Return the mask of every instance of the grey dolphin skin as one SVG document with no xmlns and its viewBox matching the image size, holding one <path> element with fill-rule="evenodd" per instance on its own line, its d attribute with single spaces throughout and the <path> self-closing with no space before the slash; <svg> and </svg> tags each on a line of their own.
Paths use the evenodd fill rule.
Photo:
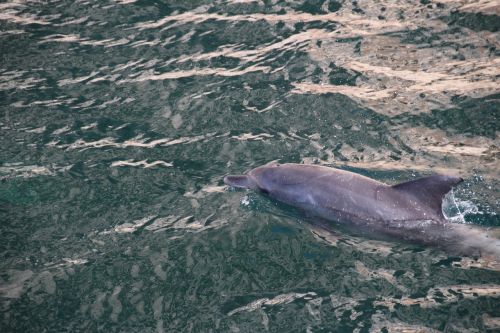
<svg viewBox="0 0 500 333">
<path fill-rule="evenodd" d="M 438 174 L 394 185 L 388 185 L 367 177 L 348 171 L 316 165 L 270 163 L 251 170 L 244 175 L 229 175 L 224 178 L 225 184 L 235 187 L 257 190 L 273 199 L 298 208 L 310 215 L 366 234 L 393 237 L 416 243 L 436 246 L 450 251 L 454 254 L 479 255 L 493 255 L 500 258 L 500 240 L 493 238 L 484 230 L 478 227 L 447 221 L 442 212 L 442 199 L 456 185 L 464 180 L 459 177 Z"/>
</svg>

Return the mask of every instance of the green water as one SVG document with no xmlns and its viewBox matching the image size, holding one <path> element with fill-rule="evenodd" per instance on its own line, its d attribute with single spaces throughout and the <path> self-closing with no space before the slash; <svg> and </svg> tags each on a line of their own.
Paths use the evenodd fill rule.
<svg viewBox="0 0 500 333">
<path fill-rule="evenodd" d="M 445 208 L 456 223 L 468 223 L 491 227 L 500 226 L 498 180 L 500 119 L 498 6 L 425 1 L 416 2 L 280 1 L 24 1 L 0 3 L 0 332 L 102 331 L 107 332 L 384 332 L 416 331 L 479 332 L 500 330 L 500 264 L 483 259 L 452 257 L 440 250 L 393 242 L 382 242 L 343 233 L 328 234 L 312 229 L 303 217 L 253 193 L 224 188 L 222 180 L 227 173 L 240 173 L 270 161 L 320 164 L 348 169 L 391 184 L 438 172 L 458 174 L 465 179 Z"/>
</svg>

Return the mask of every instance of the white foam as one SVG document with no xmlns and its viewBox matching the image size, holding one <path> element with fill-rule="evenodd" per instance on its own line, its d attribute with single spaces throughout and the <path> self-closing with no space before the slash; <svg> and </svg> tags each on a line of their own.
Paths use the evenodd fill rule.
<svg viewBox="0 0 500 333">
<path fill-rule="evenodd" d="M 117 167 L 130 166 L 135 167 L 150 168 L 158 166 L 168 167 L 172 167 L 174 165 L 171 163 L 159 160 L 148 163 L 147 160 L 135 161 L 132 159 L 129 160 L 119 161 L 112 162 L 111 167 Z"/>
<path fill-rule="evenodd" d="M 454 222 L 463 223 L 468 223 L 465 218 L 466 215 L 475 214 L 483 214 L 483 212 L 479 210 L 478 206 L 469 200 L 464 200 L 455 197 L 454 191 L 452 190 L 447 194 L 443 200 L 442 210 L 443 214 L 447 220 Z"/>
<path fill-rule="evenodd" d="M 241 200 L 241 204 L 245 206 L 249 206 L 251 202 L 251 201 L 249 197 L 250 196 L 245 195 Z"/>
<path fill-rule="evenodd" d="M 286 304 L 290 303 L 295 300 L 300 298 L 309 299 L 313 298 L 318 295 L 314 292 L 309 292 L 305 293 L 288 293 L 279 295 L 273 298 L 264 298 L 258 299 L 244 306 L 235 309 L 229 312 L 227 316 L 231 316 L 237 313 L 245 311 L 251 312 L 261 308 L 264 306 L 270 306 L 282 304 Z"/>
</svg>

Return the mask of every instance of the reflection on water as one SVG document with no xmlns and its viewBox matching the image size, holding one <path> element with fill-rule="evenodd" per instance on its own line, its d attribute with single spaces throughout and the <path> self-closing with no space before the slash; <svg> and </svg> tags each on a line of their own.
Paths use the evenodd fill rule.
<svg viewBox="0 0 500 333">
<path fill-rule="evenodd" d="M 124 0 L 43 2 L 24 0 L 0 4 L 0 139 L 0 218 L 2 222 L 0 236 L 0 325 L 2 332 L 71 330 L 232 332 L 279 331 L 472 331 L 499 330 L 499 264 L 490 258 L 449 257 L 438 250 L 367 239 L 341 233 L 329 233 L 306 226 L 302 218 L 254 195 L 225 189 L 221 180 L 227 173 L 240 173 L 270 161 L 315 163 L 346 168 L 392 184 L 434 172 L 457 173 L 467 180 L 447 198 L 446 213 L 454 222 L 489 227 L 500 226 L 498 197 L 500 34 L 498 1 L 388 1 L 370 2 L 326 0 L 286 1 L 231 0 L 159 1 Z"/>
</svg>

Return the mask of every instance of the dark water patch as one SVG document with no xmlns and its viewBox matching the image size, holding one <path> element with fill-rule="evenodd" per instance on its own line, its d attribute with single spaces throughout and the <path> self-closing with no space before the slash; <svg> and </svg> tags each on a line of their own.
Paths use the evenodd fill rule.
<svg viewBox="0 0 500 333">
<path fill-rule="evenodd" d="M 154 7 L 157 11 L 158 17 L 163 17 L 174 14 L 174 12 L 181 13 L 185 12 L 187 10 L 184 6 L 190 2 L 181 3 L 172 1 L 172 2 L 165 1 L 159 0 L 161 1 L 153 1 L 139 0 L 134 2 L 132 6 L 133 6 L 135 12 L 135 7 L 144 7 L 148 8 Z M 192 3 L 192 6 L 196 6 L 196 3 Z"/>
<path fill-rule="evenodd" d="M 500 216 L 494 212 L 494 208 L 488 206 L 478 205 L 478 212 L 476 213 L 471 212 L 466 215 L 467 222 L 477 225 L 483 226 L 487 228 L 491 227 L 495 228 L 500 226 Z"/>
<path fill-rule="evenodd" d="M 173 0 L 164 0 L 146 1 L 140 0 L 131 5 L 134 7 L 136 6 L 141 7 L 141 6 L 148 7 L 153 7 L 158 8 L 160 14 L 169 15 L 176 11 L 180 13 L 192 10 L 199 7 L 204 6 L 212 5 L 214 1 L 206 0 L 191 0 L 180 2 Z"/>
<path fill-rule="evenodd" d="M 325 21 L 317 21 L 299 22 L 295 24 L 294 25 L 295 32 L 305 32 L 309 30 L 317 29 L 321 29 L 330 32 L 332 32 L 339 28 L 337 23 Z"/>
<path fill-rule="evenodd" d="M 292 9 L 293 8 L 298 11 L 307 13 L 315 15 L 324 14 L 331 12 L 335 12 L 341 9 L 342 3 L 338 1 L 332 0 L 306 0 L 306 1 L 292 5 Z"/>
<path fill-rule="evenodd" d="M 279 5 L 274 7 L 272 2 L 264 1 L 251 1 L 247 2 L 235 3 L 227 2 L 229 3 L 214 4 L 206 11 L 209 13 L 217 13 L 223 15 L 248 15 L 257 13 L 262 14 L 279 14 L 282 9 Z"/>
<path fill-rule="evenodd" d="M 20 207 L 31 204 L 35 204 L 41 200 L 40 189 L 32 184 L 28 181 L 17 179 L 13 179 L 9 180 L 2 180 L 2 190 L 0 199 L 6 204 Z M 47 200 L 51 200 L 54 199 L 49 196 L 48 195 Z M 46 195 L 51 193 L 50 192 L 44 191 Z"/>
<path fill-rule="evenodd" d="M 400 37 L 400 42 L 403 44 L 431 44 L 436 42 L 440 40 L 441 38 L 438 33 L 435 32 L 428 28 L 420 27 L 419 28 L 402 32 L 392 32 L 385 34 L 391 36 L 396 36 Z"/>
<path fill-rule="evenodd" d="M 341 43 L 347 43 L 358 42 L 362 40 L 362 37 L 347 37 L 345 38 L 338 38 L 337 37 L 336 42 Z"/>
<path fill-rule="evenodd" d="M 362 15 L 366 13 L 365 12 L 359 5 L 358 1 L 352 1 L 352 7 L 353 5 L 352 12 L 353 12 L 357 14 L 358 14 Z"/>
<path fill-rule="evenodd" d="M 230 22 L 222 22 L 214 20 L 212 21 L 206 21 L 196 25 L 196 29 L 197 33 L 192 36 L 190 40 L 190 45 L 192 46 L 200 43 L 204 47 L 205 51 L 212 51 L 219 46 L 227 44 L 243 44 L 247 48 L 251 48 L 260 45 L 283 39 L 291 35 L 292 31 L 285 27 L 272 25 L 264 20 L 260 20 L 255 22 L 244 21 Z M 227 34 L 221 33 L 229 28 L 233 33 Z M 205 33 L 212 30 L 214 31 L 208 34 Z"/>
<path fill-rule="evenodd" d="M 452 13 L 448 16 L 440 18 L 451 26 L 457 25 L 463 27 L 471 29 L 475 31 L 483 31 L 498 32 L 500 28 L 500 16 L 493 14 L 476 13 L 466 12 L 461 12 L 457 11 Z"/>
<path fill-rule="evenodd" d="M 496 138 L 496 132 L 500 126 L 500 120 L 497 113 L 500 106 L 500 94 L 494 94 L 485 97 L 477 98 L 465 98 L 455 97 L 455 103 L 457 106 L 449 109 L 441 110 L 433 110 L 431 114 L 426 114 L 411 116 L 404 115 L 393 118 L 395 122 L 408 121 L 415 125 L 422 124 L 430 128 L 438 128 L 452 134 L 461 133 L 470 136 L 482 136 L 492 138 Z"/>
<path fill-rule="evenodd" d="M 306 0 L 300 6 L 296 7 L 297 10 L 308 13 L 313 14 L 323 14 L 326 12 L 323 8 L 324 5 L 326 1 L 324 0 Z"/>
<path fill-rule="evenodd" d="M 332 61 L 329 66 L 331 70 L 328 76 L 329 78 L 329 82 L 334 85 L 344 85 L 355 86 L 357 78 L 361 75 L 361 73 L 336 66 Z"/>
<path fill-rule="evenodd" d="M 462 259 L 459 257 L 450 257 L 441 260 L 432 265 L 435 265 L 433 266 L 445 267 L 449 267 L 454 266 L 455 263 L 460 261 Z"/>
</svg>

